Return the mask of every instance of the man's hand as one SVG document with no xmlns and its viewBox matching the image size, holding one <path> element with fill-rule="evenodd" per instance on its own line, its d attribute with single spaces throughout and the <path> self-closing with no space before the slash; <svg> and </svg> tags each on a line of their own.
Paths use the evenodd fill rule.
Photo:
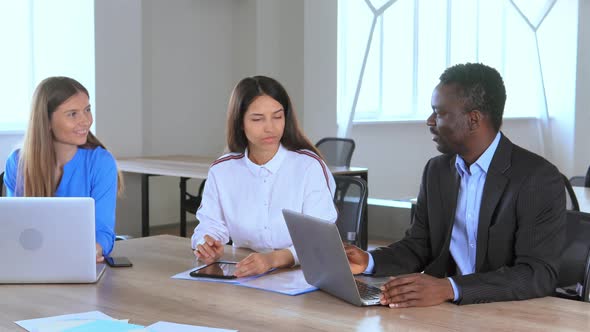
<svg viewBox="0 0 590 332">
<path fill-rule="evenodd" d="M 204 243 L 198 244 L 195 249 L 194 253 L 198 259 L 202 261 L 206 264 L 212 263 L 216 261 L 223 255 L 224 251 L 224 245 L 218 240 L 213 239 L 210 235 L 204 235 Z"/>
<path fill-rule="evenodd" d="M 450 282 L 447 278 L 436 278 L 426 274 L 418 273 L 403 275 L 395 277 L 391 277 L 389 281 L 381 287 L 382 292 L 380 300 L 382 305 L 388 305 L 392 308 L 417 307 L 431 306 L 440 304 L 440 303 L 454 299 L 454 294 L 452 286 Z"/>
<path fill-rule="evenodd" d="M 103 254 L 103 250 L 102 246 L 98 243 L 96 243 L 96 262 L 98 263 L 102 263 L 104 260 Z"/>
<path fill-rule="evenodd" d="M 369 261 L 369 254 L 356 246 L 345 244 L 344 246 L 351 270 L 353 274 L 358 274 L 363 273 L 367 269 Z"/>
</svg>

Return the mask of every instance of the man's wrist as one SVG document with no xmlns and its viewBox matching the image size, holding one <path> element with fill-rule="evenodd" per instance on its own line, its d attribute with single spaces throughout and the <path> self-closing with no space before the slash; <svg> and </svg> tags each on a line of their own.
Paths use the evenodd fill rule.
<svg viewBox="0 0 590 332">
<path fill-rule="evenodd" d="M 455 301 L 455 291 L 452 284 L 450 279 L 447 279 L 447 300 L 453 302 Z"/>
<path fill-rule="evenodd" d="M 363 274 L 370 275 L 374 273 L 375 265 L 374 259 L 370 252 L 365 251 L 363 252 L 367 255 L 366 257 L 366 261 L 367 259 L 366 265 L 364 268 Z"/>
<path fill-rule="evenodd" d="M 455 282 L 452 277 L 448 277 L 446 278 L 451 287 L 450 292 L 452 293 L 452 297 L 450 297 L 450 299 L 452 302 L 456 302 L 460 300 L 461 298 L 461 292 L 460 288 Z"/>
</svg>

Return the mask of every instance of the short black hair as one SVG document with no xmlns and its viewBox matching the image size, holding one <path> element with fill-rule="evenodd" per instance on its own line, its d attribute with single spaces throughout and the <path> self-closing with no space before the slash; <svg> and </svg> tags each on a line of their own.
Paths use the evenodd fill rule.
<svg viewBox="0 0 590 332">
<path fill-rule="evenodd" d="M 489 116 L 494 129 L 497 133 L 501 126 L 506 97 L 506 92 L 503 80 L 501 76 L 496 69 L 480 63 L 466 63 L 455 65 L 446 69 L 440 77 L 440 84 L 449 85 L 455 85 L 461 97 L 465 98 L 465 104 L 468 110 L 479 110 Z"/>
</svg>

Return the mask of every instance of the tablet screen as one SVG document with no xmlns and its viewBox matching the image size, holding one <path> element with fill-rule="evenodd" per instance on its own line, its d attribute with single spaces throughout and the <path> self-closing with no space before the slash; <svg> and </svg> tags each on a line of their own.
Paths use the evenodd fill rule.
<svg viewBox="0 0 590 332">
<path fill-rule="evenodd" d="M 231 279 L 236 278 L 234 274 L 236 267 L 236 262 L 215 262 L 210 264 L 193 271 L 189 274 L 193 277 L 199 277 L 218 278 Z"/>
</svg>

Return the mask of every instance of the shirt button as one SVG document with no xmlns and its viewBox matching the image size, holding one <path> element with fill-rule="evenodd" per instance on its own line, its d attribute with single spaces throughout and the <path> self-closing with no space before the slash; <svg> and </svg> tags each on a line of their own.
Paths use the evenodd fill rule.
<svg viewBox="0 0 590 332">
<path fill-rule="evenodd" d="M 474 248 L 475 245 L 472 243 L 468 245 L 472 248 Z"/>
</svg>

